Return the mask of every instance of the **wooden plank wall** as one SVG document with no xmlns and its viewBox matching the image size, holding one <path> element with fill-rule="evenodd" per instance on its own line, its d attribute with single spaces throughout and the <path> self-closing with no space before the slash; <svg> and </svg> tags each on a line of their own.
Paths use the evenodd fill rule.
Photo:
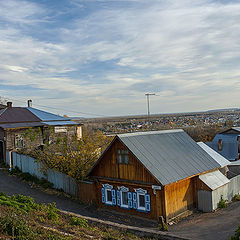
<svg viewBox="0 0 240 240">
<path fill-rule="evenodd" d="M 125 146 L 117 139 L 112 145 L 102 158 L 91 174 L 91 176 L 119 179 L 136 181 L 150 183 L 156 183 L 158 186 L 159 184 L 155 179 L 141 163 L 142 162 L 138 161 L 132 153 L 130 153 L 129 158 L 129 164 L 118 164 L 117 159 L 117 150 L 120 149 L 127 150 Z"/>
<path fill-rule="evenodd" d="M 79 200 L 85 203 L 90 204 L 96 204 L 97 200 L 96 193 L 96 183 L 94 182 L 87 182 L 83 181 L 78 183 L 78 196 Z"/>
<path fill-rule="evenodd" d="M 97 202 L 98 206 L 106 208 L 110 210 L 118 211 L 133 215 L 137 215 L 143 217 L 154 219 L 158 219 L 158 217 L 163 215 L 164 212 L 163 207 L 164 202 L 163 199 L 163 190 L 157 190 L 156 192 L 156 196 L 153 192 L 152 187 L 151 185 L 144 185 L 125 182 L 110 181 L 104 180 L 99 180 L 97 184 Z M 140 212 L 134 209 L 125 209 L 121 208 L 118 206 L 106 206 L 106 205 L 102 203 L 102 198 L 101 194 L 102 184 L 106 184 L 107 183 L 113 186 L 115 190 L 122 186 L 129 188 L 129 191 L 134 192 L 134 188 L 141 188 L 148 191 L 146 193 L 150 194 L 151 202 L 151 211 L 147 213 Z"/>
<path fill-rule="evenodd" d="M 190 209 L 194 207 L 196 207 L 197 201 L 197 177 L 193 177 L 195 178 L 189 178 L 169 185 L 165 186 L 165 197 L 166 213 L 167 219 L 172 218 L 183 212 L 188 209 Z"/>
</svg>

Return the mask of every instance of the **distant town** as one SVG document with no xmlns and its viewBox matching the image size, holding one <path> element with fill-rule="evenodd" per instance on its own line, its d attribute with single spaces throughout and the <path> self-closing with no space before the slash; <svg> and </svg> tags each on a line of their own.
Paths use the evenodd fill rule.
<svg viewBox="0 0 240 240">
<path fill-rule="evenodd" d="M 148 117 L 147 115 L 114 117 L 104 118 L 87 118 L 75 119 L 81 122 L 86 126 L 95 130 L 102 130 L 105 134 L 110 135 L 119 133 L 140 131 L 151 130 L 158 130 L 180 128 L 198 127 L 209 128 L 214 126 L 218 128 L 226 128 L 240 125 L 240 109 L 234 109 L 223 109 L 207 111 L 203 112 L 187 113 L 165 114 L 155 114 Z"/>
</svg>

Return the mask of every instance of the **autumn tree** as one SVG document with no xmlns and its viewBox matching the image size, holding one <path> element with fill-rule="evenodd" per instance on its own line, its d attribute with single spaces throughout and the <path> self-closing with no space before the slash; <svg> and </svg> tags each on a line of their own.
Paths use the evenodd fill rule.
<svg viewBox="0 0 240 240">
<path fill-rule="evenodd" d="M 43 166 L 43 171 L 51 168 L 66 174 L 78 180 L 82 180 L 86 178 L 86 174 L 91 168 L 100 156 L 107 146 L 112 139 L 111 137 L 106 137 L 101 131 L 91 132 L 86 129 L 83 133 L 83 138 L 79 140 L 75 138 L 69 140 L 68 138 L 58 138 L 54 143 L 50 144 L 46 144 L 42 150 L 35 150 L 32 154 L 37 160 L 41 162 Z"/>
</svg>

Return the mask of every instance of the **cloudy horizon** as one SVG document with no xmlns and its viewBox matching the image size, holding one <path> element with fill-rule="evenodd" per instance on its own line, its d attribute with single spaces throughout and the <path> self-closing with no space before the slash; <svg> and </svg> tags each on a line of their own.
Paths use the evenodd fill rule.
<svg viewBox="0 0 240 240">
<path fill-rule="evenodd" d="M 192 112 L 233 107 L 238 107 L 238 95 L 240 88 L 240 82 L 238 78 L 240 74 L 240 3 L 236 1 L 221 1 L 205 0 L 196 2 L 187 0 L 178 1 L 166 0 L 151 0 L 147 1 L 139 0 L 37 0 L 8 0 L 0 2 L 0 96 L 20 101 L 13 101 L 15 106 L 24 106 L 27 99 L 32 99 L 35 106 L 41 109 L 56 113 L 82 117 L 99 116 L 112 116 L 145 114 L 147 110 L 145 92 L 153 92 L 158 95 L 151 97 L 151 113 Z M 52 110 L 45 107 L 50 106 Z"/>
</svg>

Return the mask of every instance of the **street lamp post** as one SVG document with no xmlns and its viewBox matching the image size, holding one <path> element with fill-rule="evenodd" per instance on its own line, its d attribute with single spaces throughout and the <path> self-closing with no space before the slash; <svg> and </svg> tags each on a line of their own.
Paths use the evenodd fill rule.
<svg viewBox="0 0 240 240">
<path fill-rule="evenodd" d="M 146 93 L 145 95 L 147 99 L 147 108 L 148 120 L 148 124 L 149 126 L 150 114 L 150 105 L 149 96 L 156 95 L 155 93 Z"/>
</svg>

